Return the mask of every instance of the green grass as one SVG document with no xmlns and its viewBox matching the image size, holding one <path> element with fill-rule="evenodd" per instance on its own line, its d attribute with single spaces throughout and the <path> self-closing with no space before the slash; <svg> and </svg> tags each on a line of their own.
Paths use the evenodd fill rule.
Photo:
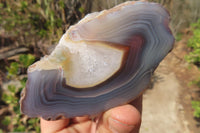
<svg viewBox="0 0 200 133">
<path fill-rule="evenodd" d="M 185 57 L 188 62 L 191 63 L 197 64 L 199 67 L 200 63 L 200 18 L 197 22 L 197 23 L 192 24 L 193 34 L 193 35 L 188 41 L 188 42 L 187 46 L 191 48 L 191 52 Z"/>
<path fill-rule="evenodd" d="M 200 19 L 195 23 L 194 23 L 191 25 L 193 33 L 193 36 L 188 40 L 188 44 L 187 45 L 191 50 L 191 52 L 186 56 L 185 57 L 186 60 L 190 63 L 197 65 L 199 68 L 200 66 Z M 197 118 L 200 118 L 200 101 L 192 101 L 192 108 L 194 109 L 194 113 L 193 116 Z M 195 84 L 196 85 L 200 88 L 200 77 L 198 78 L 197 79 L 192 81 L 191 84 Z"/>
<path fill-rule="evenodd" d="M 200 118 L 200 101 L 193 101 L 191 102 L 192 106 L 193 110 L 194 108 L 194 114 L 193 112 L 194 117 L 199 118 Z"/>
</svg>

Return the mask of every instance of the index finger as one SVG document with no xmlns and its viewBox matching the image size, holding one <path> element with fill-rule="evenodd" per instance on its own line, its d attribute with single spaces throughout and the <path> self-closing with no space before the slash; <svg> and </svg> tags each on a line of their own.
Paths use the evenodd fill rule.
<svg viewBox="0 0 200 133">
<path fill-rule="evenodd" d="M 67 126 L 69 123 L 69 119 L 64 119 L 53 121 L 48 121 L 41 118 L 40 117 L 41 132 L 42 133 L 54 133 L 60 131 L 66 127 L 67 127 Z"/>
</svg>

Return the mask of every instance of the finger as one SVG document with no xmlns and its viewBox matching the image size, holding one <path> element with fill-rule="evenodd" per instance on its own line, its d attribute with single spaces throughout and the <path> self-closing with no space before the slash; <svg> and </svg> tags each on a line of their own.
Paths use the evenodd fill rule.
<svg viewBox="0 0 200 133">
<path fill-rule="evenodd" d="M 85 122 L 90 120 L 88 116 L 85 116 L 81 117 L 76 117 L 71 120 L 73 124 L 75 124 Z"/>
<path fill-rule="evenodd" d="M 133 106 L 129 104 L 121 106 L 117 107 L 116 107 L 104 113 L 97 127 L 97 132 L 99 133 L 103 132 L 104 133 L 110 133 L 114 132 L 123 133 L 138 133 L 139 131 L 140 126 L 141 122 L 141 116 L 139 111 Z"/>
<path fill-rule="evenodd" d="M 64 119 L 53 121 L 47 121 L 41 118 L 40 121 L 41 129 L 41 133 L 53 133 L 58 132 L 65 128 L 69 123 L 69 119 Z"/>
<path fill-rule="evenodd" d="M 91 127 L 93 124 L 93 122 L 91 121 L 87 121 L 82 123 L 70 125 L 69 127 L 63 129 L 58 132 L 55 133 L 90 133 L 91 131 Z"/>
</svg>

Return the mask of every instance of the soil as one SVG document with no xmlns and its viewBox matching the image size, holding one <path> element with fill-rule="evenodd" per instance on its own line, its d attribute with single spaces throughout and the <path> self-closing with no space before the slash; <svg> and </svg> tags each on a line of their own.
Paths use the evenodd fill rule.
<svg viewBox="0 0 200 133">
<path fill-rule="evenodd" d="M 196 79 L 200 74 L 200 72 L 196 66 L 188 64 L 184 59 L 185 56 L 188 52 L 187 41 L 189 36 L 187 32 L 183 37 L 183 39 L 175 44 L 174 48 L 171 53 L 169 53 L 167 57 L 162 61 L 157 69 L 154 74 L 153 79 L 153 83 L 152 87 L 145 92 L 143 97 L 143 106 L 142 123 L 140 133 L 200 133 L 200 120 L 193 118 L 193 110 L 191 106 L 191 100 L 200 100 L 200 88 L 193 85 L 188 85 L 191 81 Z"/>
</svg>

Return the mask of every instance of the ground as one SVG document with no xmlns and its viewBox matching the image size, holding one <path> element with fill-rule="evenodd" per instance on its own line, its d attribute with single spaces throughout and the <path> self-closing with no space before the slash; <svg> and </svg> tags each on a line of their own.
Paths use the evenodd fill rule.
<svg viewBox="0 0 200 133">
<path fill-rule="evenodd" d="M 193 80 L 198 77 L 200 73 L 197 67 L 189 64 L 184 60 L 184 56 L 188 53 L 187 42 L 187 36 L 180 41 L 175 44 L 174 48 L 170 54 L 162 61 L 157 69 L 154 74 L 152 83 L 151 88 L 147 90 L 144 94 L 143 99 L 143 105 L 142 124 L 140 133 L 199 133 L 200 129 L 200 124 L 198 120 L 194 119 L 193 114 L 193 110 L 191 107 L 191 100 L 196 100 L 199 98 L 199 94 L 197 93 L 200 89 L 193 85 L 189 85 L 189 82 Z"/>
</svg>

